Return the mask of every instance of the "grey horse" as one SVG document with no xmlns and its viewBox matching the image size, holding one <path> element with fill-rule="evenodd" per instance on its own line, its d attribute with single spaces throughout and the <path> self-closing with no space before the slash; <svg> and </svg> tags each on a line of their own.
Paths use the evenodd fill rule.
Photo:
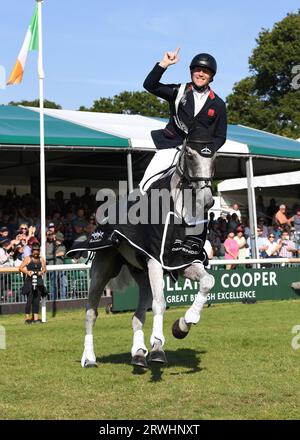
<svg viewBox="0 0 300 440">
<path fill-rule="evenodd" d="M 143 266 L 135 249 L 125 240 L 121 240 L 118 246 L 106 248 L 96 252 L 91 269 L 91 281 L 89 291 L 85 325 L 86 331 L 84 350 L 81 361 L 82 367 L 97 367 L 96 357 L 94 351 L 93 330 L 97 317 L 97 311 L 101 294 L 110 280 L 118 275 L 125 261 L 132 276 L 139 288 L 139 299 L 137 308 L 132 318 L 133 340 L 131 351 L 133 365 L 148 367 L 147 359 L 148 351 L 144 341 L 143 327 L 146 317 L 146 312 L 151 306 L 153 313 L 153 326 L 150 341 L 151 349 L 148 360 L 154 362 L 166 363 L 167 359 L 163 348 L 165 341 L 163 330 L 163 318 L 166 307 L 164 292 L 164 268 L 160 261 L 152 258 L 147 258 Z M 211 188 L 211 182 L 214 170 L 215 152 L 206 158 L 202 153 L 205 148 L 201 145 L 185 143 L 182 148 L 174 171 L 170 179 L 171 196 L 173 200 L 175 212 L 185 220 L 186 224 L 195 224 L 195 218 L 203 222 L 203 212 L 211 207 L 213 203 Z M 196 261 L 180 269 L 179 274 L 191 280 L 199 282 L 199 290 L 192 305 L 188 309 L 183 317 L 177 320 L 173 326 L 173 335 L 178 338 L 184 338 L 188 333 L 192 324 L 197 324 L 200 319 L 200 313 L 207 299 L 207 295 L 214 285 L 214 277 L 206 271 L 203 262 Z M 190 193 L 195 206 L 192 218 L 183 201 L 184 189 L 191 189 Z"/>
</svg>

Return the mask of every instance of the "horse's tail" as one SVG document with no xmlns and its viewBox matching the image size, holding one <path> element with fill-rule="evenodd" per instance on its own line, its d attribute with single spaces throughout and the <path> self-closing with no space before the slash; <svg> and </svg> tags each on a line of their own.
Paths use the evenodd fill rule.
<svg viewBox="0 0 300 440">
<path fill-rule="evenodd" d="M 124 292 L 126 288 L 127 288 L 134 284 L 134 280 L 129 270 L 127 265 L 123 265 L 119 274 L 109 282 L 109 285 L 113 291 L 119 291 Z"/>
</svg>

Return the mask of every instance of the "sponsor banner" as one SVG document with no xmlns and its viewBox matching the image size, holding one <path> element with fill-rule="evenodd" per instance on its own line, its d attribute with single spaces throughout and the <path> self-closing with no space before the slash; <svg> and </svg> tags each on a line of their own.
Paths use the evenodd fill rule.
<svg viewBox="0 0 300 440">
<path fill-rule="evenodd" d="M 291 286 L 292 282 L 300 281 L 299 267 L 283 267 L 279 268 L 253 269 L 222 270 L 222 269 L 207 271 L 215 277 L 215 286 L 208 295 L 208 303 L 240 302 L 247 300 L 268 300 L 300 298 L 300 291 L 294 290 Z M 164 290 L 167 306 L 169 307 L 189 305 L 192 303 L 199 289 L 199 283 L 181 277 L 175 284 L 168 275 L 164 278 L 165 284 Z M 121 293 L 114 291 L 113 298 L 113 311 L 135 310 L 138 299 L 138 287 L 135 285 Z"/>
</svg>

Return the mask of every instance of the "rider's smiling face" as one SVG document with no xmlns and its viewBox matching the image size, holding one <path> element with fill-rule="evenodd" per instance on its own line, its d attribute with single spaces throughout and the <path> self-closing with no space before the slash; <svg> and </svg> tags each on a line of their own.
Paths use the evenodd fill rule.
<svg viewBox="0 0 300 440">
<path fill-rule="evenodd" d="M 194 68 L 191 73 L 191 77 L 194 84 L 198 87 L 202 87 L 207 85 L 210 81 L 212 76 L 212 71 L 211 73 L 210 69 L 203 67 L 196 67 L 198 68 Z"/>
</svg>

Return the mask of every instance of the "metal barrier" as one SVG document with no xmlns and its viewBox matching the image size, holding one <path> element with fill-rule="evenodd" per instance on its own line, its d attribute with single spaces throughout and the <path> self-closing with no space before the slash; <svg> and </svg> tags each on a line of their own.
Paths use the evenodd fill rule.
<svg viewBox="0 0 300 440">
<path fill-rule="evenodd" d="M 49 301 L 50 300 L 87 299 L 90 282 L 90 270 L 91 264 L 65 264 L 63 265 L 51 265 L 47 266 L 47 272 L 45 278 Z M 0 267 L 0 304 L 24 303 L 27 299 L 21 293 L 24 279 L 18 268 L 4 267 Z M 251 265 L 255 268 L 260 268 L 268 267 L 277 268 L 285 266 L 290 267 L 300 264 L 300 258 L 289 259 L 285 258 L 271 258 L 267 259 L 223 260 L 210 260 L 211 269 L 218 270 L 220 265 L 224 267 L 228 264 L 243 265 Z M 108 297 L 110 294 L 110 288 L 108 291 Z"/>
<path fill-rule="evenodd" d="M 90 264 L 67 264 L 63 265 L 52 265 L 47 266 L 47 272 L 44 279 L 48 294 L 48 299 L 53 300 L 82 299 L 87 298 L 90 282 Z M 22 294 L 22 287 L 24 282 L 24 278 L 23 274 L 19 272 L 18 268 L 6 267 L 0 267 L 0 303 L 4 304 L 21 303 L 26 302 L 26 298 Z"/>
</svg>

